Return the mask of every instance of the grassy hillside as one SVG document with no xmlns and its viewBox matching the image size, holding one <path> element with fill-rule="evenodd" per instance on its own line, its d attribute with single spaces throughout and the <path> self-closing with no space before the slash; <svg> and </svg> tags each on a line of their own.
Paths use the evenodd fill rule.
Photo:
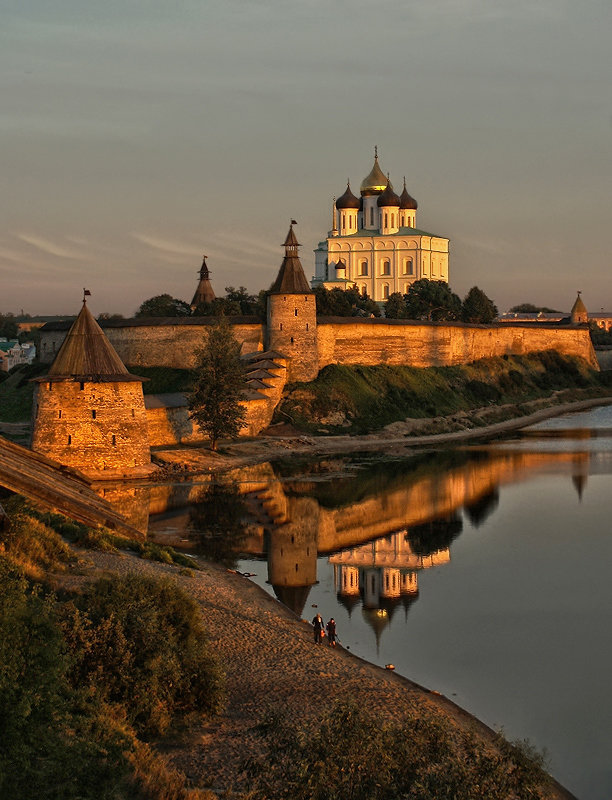
<svg viewBox="0 0 612 800">
<path fill-rule="evenodd" d="M 293 384 L 287 387 L 284 398 L 275 415 L 275 422 L 292 422 L 295 426 L 309 431 L 336 433 L 365 433 L 404 419 L 420 419 L 465 412 L 478 408 L 523 402 L 550 395 L 556 390 L 576 390 L 577 395 L 584 396 L 585 390 L 606 395 L 610 381 L 609 373 L 600 373 L 594 370 L 582 359 L 562 355 L 553 350 L 521 356 L 506 356 L 480 360 L 468 365 L 424 368 L 378 366 L 370 367 L 329 366 L 323 369 L 315 381 L 305 384 Z"/>
</svg>

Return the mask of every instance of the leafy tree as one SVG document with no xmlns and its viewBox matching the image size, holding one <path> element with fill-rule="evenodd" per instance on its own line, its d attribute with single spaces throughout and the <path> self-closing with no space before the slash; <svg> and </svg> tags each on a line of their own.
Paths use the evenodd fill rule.
<svg viewBox="0 0 612 800">
<path fill-rule="evenodd" d="M 475 286 L 468 291 L 463 301 L 461 312 L 461 319 L 466 322 L 487 324 L 493 321 L 497 317 L 498 311 L 497 307 L 482 290 Z"/>
<path fill-rule="evenodd" d="M 222 297 L 217 297 L 210 302 L 204 302 L 197 305 L 193 312 L 193 316 L 214 316 L 218 317 L 227 316 L 239 316 L 242 314 L 240 306 L 238 302 Z"/>
<path fill-rule="evenodd" d="M 315 290 L 316 303 L 318 316 L 380 316 L 380 309 L 377 303 L 366 294 L 361 294 L 357 288 L 352 288 L 344 290 L 339 288 L 328 289 L 319 285 Z"/>
<path fill-rule="evenodd" d="M 433 281 L 426 279 L 421 279 L 410 285 L 408 293 L 405 295 L 408 318 L 432 321 L 450 321 L 459 319 L 461 315 L 461 299 L 453 292 L 445 281 Z"/>
<path fill-rule="evenodd" d="M 543 306 L 539 307 L 533 304 L 529 303 L 523 303 L 514 306 L 508 310 L 511 313 L 540 313 L 538 312 L 547 313 L 562 313 L 552 308 Z"/>
<path fill-rule="evenodd" d="M 197 354 L 196 376 L 193 388 L 188 398 L 190 416 L 210 439 L 212 450 L 217 450 L 217 440 L 222 437 L 235 438 L 245 424 L 246 411 L 240 401 L 244 390 L 245 365 L 240 358 L 240 346 L 226 321 L 222 318 L 219 323 L 211 328 L 205 345 Z"/>
<path fill-rule="evenodd" d="M 385 317 L 392 319 L 403 319 L 408 318 L 408 311 L 406 301 L 406 296 L 398 292 L 395 292 L 390 295 L 384 306 Z"/>
<path fill-rule="evenodd" d="M 17 337 L 18 327 L 16 319 L 12 313 L 0 314 L 0 337 L 4 337 L 8 339 L 14 339 Z"/>
<path fill-rule="evenodd" d="M 115 320 L 124 319 L 123 314 L 106 312 L 102 312 L 97 317 L 98 321 L 109 320 Z"/>
<path fill-rule="evenodd" d="M 167 293 L 150 298 L 142 303 L 135 315 L 137 317 L 179 317 L 191 315 L 191 309 L 188 303 L 173 297 Z"/>
</svg>

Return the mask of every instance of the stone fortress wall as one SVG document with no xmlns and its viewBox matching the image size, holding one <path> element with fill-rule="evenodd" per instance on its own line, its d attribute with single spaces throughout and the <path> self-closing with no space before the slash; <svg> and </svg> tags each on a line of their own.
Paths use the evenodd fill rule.
<svg viewBox="0 0 612 800">
<path fill-rule="evenodd" d="M 580 356 L 597 368 L 597 362 L 587 326 L 510 323 L 483 325 L 444 322 L 436 323 L 378 318 L 323 318 L 316 323 L 316 335 L 309 340 L 300 361 L 309 368 L 317 361 L 319 370 L 328 364 L 365 365 L 387 364 L 421 367 L 466 364 L 481 358 L 554 349 L 566 355 Z M 197 353 L 214 319 L 161 319 L 157 320 L 128 320 L 114 321 L 112 327 L 102 320 L 100 325 L 120 357 L 132 370 L 138 366 L 157 366 L 181 368 L 193 368 Z M 244 353 L 263 351 L 266 338 L 266 326 L 259 322 L 228 319 Z M 40 358 L 43 363 L 52 363 L 70 326 L 58 323 L 48 330 L 42 329 Z"/>
</svg>

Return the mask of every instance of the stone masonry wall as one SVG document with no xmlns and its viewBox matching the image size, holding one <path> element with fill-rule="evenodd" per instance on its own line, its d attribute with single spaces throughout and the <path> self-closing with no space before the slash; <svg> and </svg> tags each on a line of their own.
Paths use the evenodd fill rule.
<svg viewBox="0 0 612 800">
<path fill-rule="evenodd" d="M 202 347 L 207 333 L 214 321 L 168 322 L 148 320 L 146 325 L 140 320 L 125 320 L 120 323 L 113 321 L 112 326 L 101 322 L 104 332 L 123 362 L 132 366 L 158 366 L 188 368 L 195 366 L 196 351 Z M 232 330 L 242 346 L 242 353 L 260 351 L 264 349 L 264 325 L 256 321 L 230 323 Z M 67 329 L 62 331 L 56 326 L 51 326 L 49 330 L 41 330 L 40 360 L 44 363 L 52 363 L 67 333 Z"/>
<path fill-rule="evenodd" d="M 426 323 L 404 320 L 369 319 L 356 321 L 351 318 L 320 318 L 318 325 L 318 356 L 320 369 L 329 364 L 404 365 L 420 367 L 465 364 L 479 359 L 507 354 L 523 354 L 551 349 L 555 349 L 564 354 L 583 357 L 597 369 L 597 362 L 587 326 L 550 326 L 541 323 L 534 325 L 472 325 L 457 323 Z"/>
<path fill-rule="evenodd" d="M 147 425 L 141 381 L 92 383 L 69 381 L 37 382 L 33 406 L 32 449 L 69 466 L 74 466 L 89 475 L 95 473 L 120 473 L 149 465 L 150 459 Z"/>
</svg>

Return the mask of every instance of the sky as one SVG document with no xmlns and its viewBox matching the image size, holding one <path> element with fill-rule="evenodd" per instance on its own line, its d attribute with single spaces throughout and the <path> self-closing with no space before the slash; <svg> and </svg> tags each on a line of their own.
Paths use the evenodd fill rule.
<svg viewBox="0 0 612 800">
<path fill-rule="evenodd" d="M 301 260 L 308 278 L 314 274 L 314 248 L 330 228 L 332 198 L 343 193 L 348 177 L 355 192 L 371 168 L 376 144 L 381 167 L 398 190 L 405 175 L 409 192 L 419 203 L 417 227 L 451 239 L 449 284 L 461 296 L 477 284 L 504 310 L 523 301 L 568 311 L 579 289 L 589 311 L 612 310 L 610 227 L 612 214 L 612 3 L 601 0 L 275 0 L 0 0 L 0 313 L 76 314 L 85 288 L 91 290 L 91 311 L 132 315 L 143 300 L 165 292 L 189 302 L 195 290 L 202 254 L 206 254 L 215 293 L 243 284 L 251 293 L 270 286 L 280 266 L 289 221 L 296 218 Z"/>
</svg>

